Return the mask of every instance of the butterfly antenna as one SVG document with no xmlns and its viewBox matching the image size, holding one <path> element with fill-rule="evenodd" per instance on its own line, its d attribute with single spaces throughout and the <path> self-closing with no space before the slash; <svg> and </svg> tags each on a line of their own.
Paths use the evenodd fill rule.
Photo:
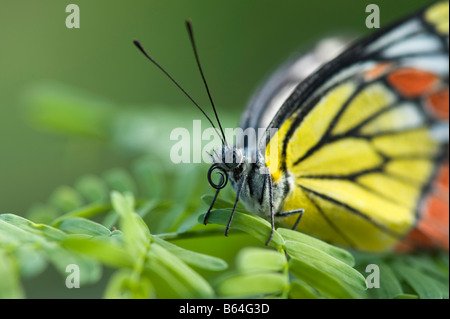
<svg viewBox="0 0 450 319">
<path fill-rule="evenodd" d="M 226 142 L 225 135 L 220 121 L 217 112 L 216 108 L 214 103 L 204 74 L 201 65 L 197 49 L 194 38 L 192 24 L 190 20 L 186 20 L 186 25 L 189 35 L 190 39 L 193 49 L 196 61 L 205 87 L 210 101 L 217 121 L 221 132 L 223 137 L 223 142 L 224 140 L 226 145 Z"/>
<path fill-rule="evenodd" d="M 142 46 L 139 41 L 135 40 L 133 42 L 136 47 L 156 66 L 182 91 L 191 101 L 203 114 L 205 116 L 217 133 L 222 140 L 223 143 L 225 143 L 223 132 L 222 128 L 221 127 L 222 135 L 223 136 L 221 136 L 213 122 L 210 118 L 194 99 L 190 96 L 172 76 L 157 62 L 150 56 Z"/>
</svg>

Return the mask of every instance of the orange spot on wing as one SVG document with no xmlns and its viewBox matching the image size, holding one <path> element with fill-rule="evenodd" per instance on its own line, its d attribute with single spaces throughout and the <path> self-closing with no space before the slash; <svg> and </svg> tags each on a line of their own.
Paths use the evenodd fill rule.
<svg viewBox="0 0 450 319">
<path fill-rule="evenodd" d="M 439 118 L 444 119 L 449 119 L 449 89 L 448 87 L 444 89 L 434 93 L 427 97 L 427 104 L 430 109 L 431 107 L 431 111 Z"/>
<path fill-rule="evenodd" d="M 439 80 L 437 76 L 433 73 L 426 71 L 413 68 L 401 68 L 391 72 L 388 76 L 388 80 L 391 85 L 401 94 L 406 97 L 411 98 L 417 97 L 427 92 L 431 89 L 437 84 Z"/>
<path fill-rule="evenodd" d="M 443 164 L 439 170 L 434 181 L 434 193 L 435 195 L 448 203 L 449 201 L 449 164 L 448 162 L 444 164 Z"/>
<path fill-rule="evenodd" d="M 447 192 L 447 196 L 448 196 L 449 188 L 449 164 L 448 162 L 444 164 L 443 164 L 439 171 L 437 175 L 436 182 L 437 186 L 441 188 L 445 191 Z"/>
<path fill-rule="evenodd" d="M 409 251 L 415 248 L 440 248 L 449 251 L 449 204 L 437 197 L 432 197 L 427 200 L 427 204 L 424 213 L 416 226 L 408 235 L 403 242 L 400 243 L 395 249 L 403 251 Z"/>
<path fill-rule="evenodd" d="M 369 70 L 365 72 L 364 76 L 366 81 L 371 81 L 381 76 L 386 73 L 391 68 L 392 64 L 390 63 L 380 63 L 376 65 L 376 66 Z"/>
<path fill-rule="evenodd" d="M 433 184 L 434 188 L 425 200 L 423 209 L 419 220 L 416 226 L 408 235 L 396 248 L 397 250 L 406 251 L 419 247 L 424 248 L 441 248 L 449 250 L 449 166 L 448 162 L 441 166 L 435 179 Z"/>
<path fill-rule="evenodd" d="M 427 206 L 427 210 L 417 226 L 417 229 L 426 235 L 430 240 L 447 249 L 449 249 L 449 203 L 437 197 L 430 198 Z"/>
</svg>

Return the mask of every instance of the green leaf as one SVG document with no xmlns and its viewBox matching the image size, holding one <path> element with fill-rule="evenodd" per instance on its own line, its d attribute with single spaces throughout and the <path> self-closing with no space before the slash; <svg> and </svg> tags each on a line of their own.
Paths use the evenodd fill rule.
<svg viewBox="0 0 450 319">
<path fill-rule="evenodd" d="M 445 292 L 448 296 L 448 287 L 446 293 L 444 290 L 445 288 L 440 286 L 434 279 L 424 274 L 420 271 L 416 269 L 397 261 L 392 265 L 397 274 L 403 278 L 407 282 L 409 286 L 411 286 L 421 299 L 442 299 Z"/>
<path fill-rule="evenodd" d="M 109 299 L 147 299 L 152 298 L 154 294 L 151 282 L 145 277 L 141 278 L 137 281 L 134 273 L 128 269 L 121 269 L 113 275 L 109 282 L 104 294 L 104 298 Z"/>
<path fill-rule="evenodd" d="M 69 236 L 61 244 L 63 247 L 80 252 L 84 255 L 88 256 L 109 266 L 118 268 L 125 267 L 130 268 L 133 266 L 134 260 L 133 256 L 112 238 L 97 237 L 93 238 L 80 238 Z"/>
<path fill-rule="evenodd" d="M 394 296 L 393 300 L 394 299 L 419 299 L 419 296 L 414 294 L 401 294 Z"/>
<path fill-rule="evenodd" d="M 270 272 L 241 274 L 229 277 L 220 283 L 217 290 L 220 296 L 227 298 L 257 297 L 266 295 L 279 294 L 287 285 L 286 277 L 283 274 Z"/>
<path fill-rule="evenodd" d="M 302 281 L 296 279 L 290 284 L 289 297 L 292 299 L 319 299 L 320 297 L 316 291 L 310 286 Z"/>
<path fill-rule="evenodd" d="M 325 271 L 319 268 L 317 264 L 312 264 L 307 261 L 294 258 L 291 258 L 289 262 L 291 273 L 311 286 L 325 296 L 331 298 L 342 299 L 365 298 L 366 296 L 361 289 L 356 289 L 347 285 L 328 271 Z"/>
<path fill-rule="evenodd" d="M 164 286 L 155 285 L 155 290 L 159 298 L 183 298 L 187 299 L 200 298 L 212 298 L 214 294 L 213 290 L 207 281 L 183 262 L 182 260 L 158 244 L 154 242 L 148 252 L 148 258 L 145 267 L 145 273 L 149 275 L 152 282 L 156 281 L 161 283 L 164 283 L 170 287 L 170 295 L 168 296 L 164 294 Z M 158 289 L 163 288 L 162 291 Z"/>
<path fill-rule="evenodd" d="M 128 250 L 139 259 L 148 249 L 150 232 L 146 224 L 134 211 L 134 197 L 130 194 L 123 195 L 114 190 L 111 195 L 111 199 L 115 210 L 120 216 L 120 225 L 124 240 Z"/>
<path fill-rule="evenodd" d="M 273 250 L 269 249 L 255 248 L 243 248 L 239 253 L 236 259 L 236 263 L 238 270 L 242 272 L 255 271 L 280 271 L 284 269 L 287 265 L 287 261 L 285 256 L 278 251 Z"/>
<path fill-rule="evenodd" d="M 354 267 L 355 263 L 354 258 L 349 252 L 345 250 L 329 244 L 321 240 L 302 233 L 297 231 L 292 230 L 283 228 L 278 228 L 277 231 L 285 238 L 283 239 L 302 243 L 314 247 L 322 251 L 327 254 L 336 258 L 350 266 Z"/>
<path fill-rule="evenodd" d="M 53 240 L 59 241 L 65 238 L 66 234 L 63 232 L 53 227 L 43 224 L 36 224 L 25 218 L 12 214 L 0 214 L 0 230 L 6 230 L 8 228 L 11 233 L 16 235 L 25 240 L 33 242 L 34 241 L 40 241 L 44 239 Z"/>
<path fill-rule="evenodd" d="M 13 299 L 24 298 L 24 293 L 19 280 L 19 275 L 18 268 L 13 259 L 1 250 L 0 251 L 0 299 Z"/>
<path fill-rule="evenodd" d="M 45 238 L 38 232 L 31 229 L 24 229 L 19 225 L 12 223 L 8 222 L 8 220 L 5 220 L 5 216 L 10 214 L 2 214 L 0 217 L 0 232 L 3 246 L 7 244 L 5 243 L 9 243 L 15 247 L 16 247 L 24 243 L 35 243 L 44 242 Z"/>
<path fill-rule="evenodd" d="M 448 277 L 449 271 L 449 256 L 447 252 L 447 254 L 443 253 L 442 253 L 437 257 L 439 257 L 439 261 L 444 265 L 445 272 L 447 275 Z"/>
<path fill-rule="evenodd" d="M 10 234 L 20 241 L 21 246 L 16 248 L 17 257 L 20 262 L 34 263 L 32 265 L 22 266 L 19 267 L 24 274 L 31 275 L 41 271 L 45 265 L 41 254 L 33 253 L 33 250 L 19 252 L 24 246 L 24 244 L 38 244 L 35 248 L 39 247 L 39 252 L 45 253 L 45 257 L 64 275 L 66 275 L 66 267 L 70 264 L 75 264 L 79 266 L 81 275 L 80 282 L 85 283 L 97 281 L 100 277 L 101 273 L 101 269 L 97 263 L 80 255 L 70 253 L 60 246 L 60 242 L 68 236 L 59 230 L 49 226 L 40 224 L 35 224 L 21 217 L 9 214 L 0 215 L 0 230 L 5 231 L 6 234 Z"/>
<path fill-rule="evenodd" d="M 107 228 L 110 229 L 116 226 L 118 221 L 119 216 L 118 216 L 117 212 L 113 211 L 112 211 L 108 213 L 107 213 L 102 220 L 101 223 L 103 225 Z"/>
<path fill-rule="evenodd" d="M 322 270 L 327 271 L 346 283 L 356 288 L 364 290 L 366 289 L 365 278 L 357 270 L 326 252 L 322 251 L 315 247 L 303 243 L 290 241 L 286 241 L 285 247 L 288 254 L 292 257 L 299 259 L 307 260 L 321 268 Z"/>
<path fill-rule="evenodd" d="M 240 230 L 245 232 L 264 243 L 266 243 L 269 238 L 271 231 L 271 226 L 269 222 L 253 214 L 246 214 L 235 211 L 230 228 Z M 231 210 L 220 209 L 211 211 L 208 217 L 208 223 L 213 223 L 227 226 L 231 214 Z M 284 239 L 275 229 L 269 246 L 278 247 L 284 245 Z M 204 214 L 199 217 L 199 222 L 203 222 Z"/>
<path fill-rule="evenodd" d="M 120 216 L 121 218 L 126 219 L 131 217 L 134 213 L 134 208 L 135 202 L 132 193 L 128 193 L 124 194 L 124 195 L 117 191 L 112 191 L 111 194 L 111 201 L 113 205 L 113 207 L 117 212 Z"/>
<path fill-rule="evenodd" d="M 40 273 L 44 270 L 47 265 L 45 254 L 39 248 L 39 246 L 33 245 L 21 245 L 14 251 L 14 255 L 18 263 L 20 270 L 20 275 L 26 278 L 32 277 Z"/>
<path fill-rule="evenodd" d="M 403 290 L 399 281 L 397 277 L 392 270 L 387 264 L 377 261 L 376 264 L 378 265 L 380 272 L 380 288 L 370 288 L 369 291 L 375 294 L 376 297 L 380 299 L 391 299 L 395 297 L 403 294 Z"/>
<path fill-rule="evenodd" d="M 228 267 L 227 263 L 222 259 L 199 253 L 188 250 L 175 245 L 157 237 L 153 237 L 154 242 L 158 244 L 179 258 L 186 263 L 192 266 L 213 271 L 222 271 Z"/>
<path fill-rule="evenodd" d="M 300 279 L 304 281 L 326 296 L 337 298 L 362 298 L 366 297 L 366 285 L 365 278 L 356 270 L 345 263 L 326 253 L 306 244 L 290 241 L 286 241 L 285 246 L 287 252 L 292 259 L 290 261 L 290 271 Z"/>
<path fill-rule="evenodd" d="M 58 228 L 66 232 L 74 234 L 85 234 L 93 236 L 109 236 L 111 232 L 107 228 L 102 225 L 92 221 L 88 219 L 76 217 L 75 218 L 71 218 L 63 220 L 59 223 Z"/>
<path fill-rule="evenodd" d="M 222 198 L 218 197 L 215 202 L 214 205 L 214 209 L 229 209 L 233 207 L 234 203 Z M 201 197 L 202 201 L 209 207 L 215 197 L 212 195 L 204 195 L 202 196 Z M 238 203 L 236 207 L 237 210 L 245 210 L 244 206 L 239 202 Z"/>
<path fill-rule="evenodd" d="M 68 265 L 75 265 L 79 267 L 80 279 L 80 284 L 85 284 L 94 283 L 98 281 L 101 277 L 102 272 L 102 268 L 98 262 L 83 255 L 71 252 L 56 244 L 52 244 L 44 247 L 47 257 L 52 263 L 59 272 L 64 276 L 68 276 L 67 269 Z"/>
<path fill-rule="evenodd" d="M 423 272 L 430 276 L 439 280 L 448 281 L 448 268 L 444 270 L 438 266 L 437 262 L 429 255 L 422 254 L 420 255 L 415 255 L 405 256 L 403 259 L 405 263 L 409 264 L 412 268 L 423 270 Z"/>
</svg>

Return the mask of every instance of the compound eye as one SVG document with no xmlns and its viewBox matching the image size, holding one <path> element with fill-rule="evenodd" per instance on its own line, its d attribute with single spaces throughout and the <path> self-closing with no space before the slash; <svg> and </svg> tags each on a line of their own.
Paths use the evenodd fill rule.
<svg viewBox="0 0 450 319">
<path fill-rule="evenodd" d="M 234 169 L 240 165 L 243 159 L 242 153 L 235 149 L 228 149 L 230 150 L 226 150 L 224 156 L 224 164 L 230 169 Z"/>
</svg>

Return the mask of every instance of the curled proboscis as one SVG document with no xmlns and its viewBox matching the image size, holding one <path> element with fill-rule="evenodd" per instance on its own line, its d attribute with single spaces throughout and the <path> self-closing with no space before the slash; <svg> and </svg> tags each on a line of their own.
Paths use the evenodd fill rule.
<svg viewBox="0 0 450 319">
<path fill-rule="evenodd" d="M 216 189 L 221 189 L 225 187 L 228 181 L 228 176 L 225 170 L 216 164 L 214 164 L 209 168 L 208 172 L 208 176 L 207 174 L 208 181 L 211 186 L 212 187 Z M 218 183 L 215 183 L 212 179 L 212 174 L 215 170 L 216 172 L 216 173 L 220 175 L 220 179 Z"/>
</svg>

